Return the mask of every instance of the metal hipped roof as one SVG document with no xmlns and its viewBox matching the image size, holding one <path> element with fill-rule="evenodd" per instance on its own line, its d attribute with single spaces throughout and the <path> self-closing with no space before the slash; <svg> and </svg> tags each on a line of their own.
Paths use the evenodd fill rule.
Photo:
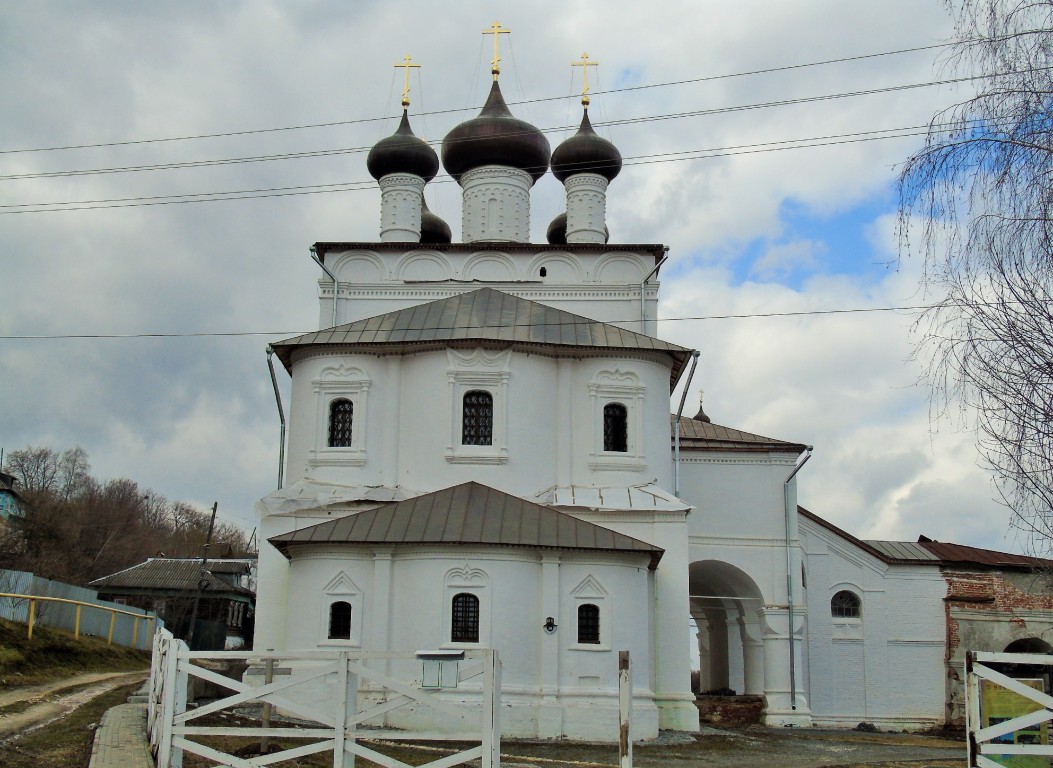
<svg viewBox="0 0 1053 768">
<path fill-rule="evenodd" d="M 491 288 L 476 290 L 277 342 L 270 345 L 287 370 L 291 371 L 293 350 L 310 346 L 353 347 L 363 345 L 413 345 L 460 341 L 490 341 L 576 348 L 599 348 L 645 350 L 663 353 L 672 358 L 671 387 L 678 379 L 692 350 L 648 336 L 504 293 Z"/>
<path fill-rule="evenodd" d="M 271 538 L 269 542 L 291 560 L 291 548 L 300 545 L 340 544 L 463 544 L 551 549 L 642 553 L 650 556 L 650 568 L 655 568 L 665 550 L 642 541 L 475 482 L 463 484 L 371 509 Z"/>
<path fill-rule="evenodd" d="M 91 581 L 89 586 L 103 592 L 116 589 L 173 592 L 197 592 L 200 575 L 201 559 L 150 558 L 145 562 L 110 575 Z M 207 570 L 204 578 L 208 581 L 205 591 L 212 594 L 221 593 L 241 595 L 250 597 L 255 594 L 250 590 L 219 579 Z M 226 571 L 226 567 L 221 567 L 216 569 Z"/>
<path fill-rule="evenodd" d="M 805 445 L 767 437 L 711 423 L 696 420 L 682 415 L 680 421 L 680 445 L 682 450 L 769 451 L 781 451 L 799 453 L 806 449 Z M 671 438 L 675 443 L 676 415 L 671 413 Z"/>
</svg>

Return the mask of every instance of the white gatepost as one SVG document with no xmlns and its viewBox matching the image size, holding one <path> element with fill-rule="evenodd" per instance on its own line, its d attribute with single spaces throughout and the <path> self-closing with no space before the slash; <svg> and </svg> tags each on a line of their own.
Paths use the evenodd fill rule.
<svg viewBox="0 0 1053 768">
<path fill-rule="evenodd" d="M 482 728 L 482 743 L 481 768 L 500 768 L 500 751 L 501 737 L 500 716 L 501 666 L 497 650 L 491 648 L 487 653 L 483 684 L 482 701 L 484 708 L 484 716 Z"/>
<path fill-rule="evenodd" d="M 619 689 L 619 768 L 633 768 L 631 722 L 633 684 L 632 679 L 630 652 L 626 651 L 619 651 L 619 673 L 618 677 Z"/>
</svg>

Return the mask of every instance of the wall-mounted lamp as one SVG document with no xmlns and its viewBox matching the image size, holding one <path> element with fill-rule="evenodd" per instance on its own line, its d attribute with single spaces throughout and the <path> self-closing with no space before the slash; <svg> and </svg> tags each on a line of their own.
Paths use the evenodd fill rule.
<svg viewBox="0 0 1053 768">
<path fill-rule="evenodd" d="M 546 618 L 545 624 L 543 626 L 544 631 L 549 634 L 551 634 L 555 632 L 558 626 L 552 616 Z"/>
</svg>

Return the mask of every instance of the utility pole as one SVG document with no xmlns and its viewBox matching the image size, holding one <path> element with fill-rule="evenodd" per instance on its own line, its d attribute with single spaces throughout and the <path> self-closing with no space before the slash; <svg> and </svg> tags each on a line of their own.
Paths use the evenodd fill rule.
<svg viewBox="0 0 1053 768">
<path fill-rule="evenodd" d="M 213 503 L 210 522 L 203 552 L 199 573 L 198 588 L 194 600 L 190 623 L 190 628 L 188 640 L 188 645 L 192 651 L 196 632 L 196 622 L 200 599 L 203 591 L 208 587 L 207 569 L 208 555 L 213 534 L 218 505 L 218 501 Z"/>
</svg>

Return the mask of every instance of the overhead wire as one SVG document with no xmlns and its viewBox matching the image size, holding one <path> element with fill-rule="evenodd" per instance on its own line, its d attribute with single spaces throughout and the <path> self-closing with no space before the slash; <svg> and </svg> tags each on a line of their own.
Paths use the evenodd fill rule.
<svg viewBox="0 0 1053 768">
<path fill-rule="evenodd" d="M 357 180 L 317 185 L 306 185 L 212 192 L 36 203 L 0 204 L 0 215 L 27 213 L 42 213 L 158 205 L 208 202 L 315 194 L 375 190 L 375 183 L 371 180 Z M 793 149 L 801 149 L 925 135 L 926 125 L 904 127 L 795 139 L 787 139 L 726 147 L 698 149 L 623 157 L 623 165 L 627 167 L 690 160 L 708 159 Z M 432 180 L 431 184 L 452 183 L 449 175 L 442 174 Z"/>
<path fill-rule="evenodd" d="M 171 332 L 108 334 L 14 334 L 0 335 L 0 340 L 26 340 L 30 341 L 49 340 L 133 339 L 150 338 L 218 338 L 229 337 L 306 335 L 320 331 L 287 330 L 268 331 L 200 332 Z M 668 322 L 809 317 L 854 314 L 912 312 L 935 309 L 938 305 L 907 305 L 882 307 L 858 307 L 817 310 L 808 310 L 684 316 L 657 318 L 656 323 Z M 503 324 L 502 328 L 531 327 L 570 327 L 596 324 L 596 320 L 584 318 L 578 320 L 554 322 L 545 321 L 539 322 Z M 995 302 L 961 302 L 960 307 L 996 306 Z M 603 321 L 608 325 L 620 323 L 639 323 L 638 317 L 629 319 Z M 429 327 L 428 331 L 446 331 L 461 330 L 460 326 Z M 408 327 L 400 330 L 404 332 L 422 329 Z M 340 346 L 341 342 L 333 340 L 332 345 Z"/>
<path fill-rule="evenodd" d="M 390 120 L 390 116 L 383 116 L 278 127 L 145 139 L 133 139 L 109 142 L 101 142 L 47 147 L 0 149 L 0 155 L 39 152 L 46 152 L 186 141 L 333 127 Z M 610 94 L 706 82 L 857 61 L 949 47 L 954 43 L 941 43 L 868 54 L 863 54 L 805 63 L 779 66 L 754 70 L 657 83 L 632 86 L 596 91 L 593 95 Z M 560 95 L 513 102 L 508 105 L 536 103 L 566 99 L 567 95 Z M 426 112 L 433 115 L 463 112 L 463 107 Z M 474 69 L 478 77 L 479 66 Z"/>
<path fill-rule="evenodd" d="M 124 166 L 0 175 L 0 181 L 67 177 L 179 169 L 321 157 L 366 152 L 372 147 L 366 146 L 229 158 L 149 164 L 138 166 Z M 959 83 L 975 80 L 977 76 L 884 87 L 880 88 L 779 100 L 773 101 L 664 114 L 618 119 L 597 123 L 593 127 L 605 127 L 637 124 L 668 120 L 724 114 L 833 100 Z M 557 133 L 577 126 L 558 126 L 540 129 L 541 133 Z M 439 141 L 431 141 L 432 145 L 440 145 Z"/>
</svg>

